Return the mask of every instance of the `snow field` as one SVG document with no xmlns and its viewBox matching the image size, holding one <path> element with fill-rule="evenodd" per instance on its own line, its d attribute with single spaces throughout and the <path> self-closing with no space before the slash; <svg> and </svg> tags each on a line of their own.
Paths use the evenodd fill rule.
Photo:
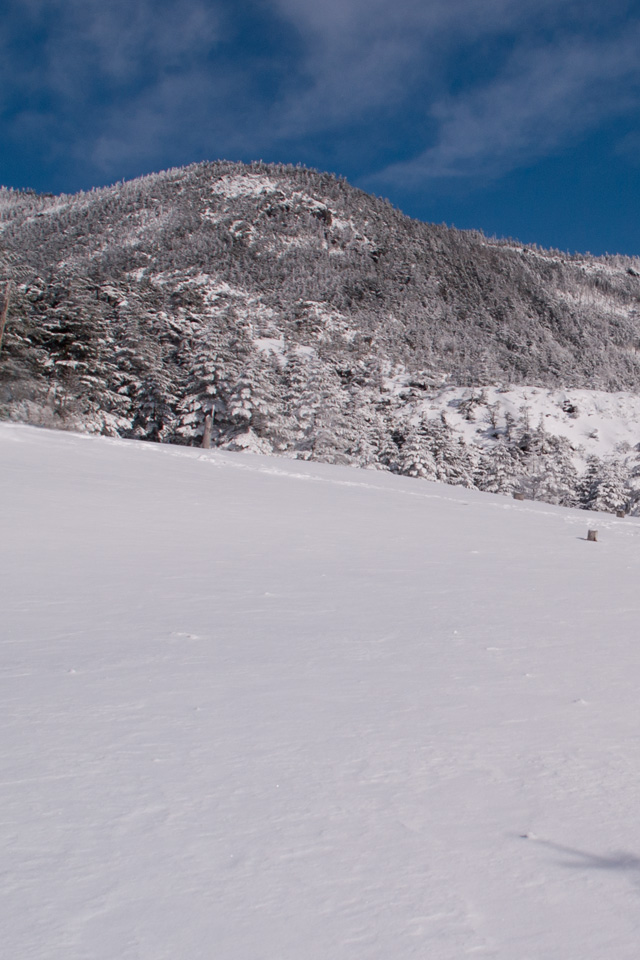
<svg viewBox="0 0 640 960">
<path fill-rule="evenodd" d="M 5 956 L 35 960 L 277 960 L 455 960 L 470 955 L 501 960 L 628 960 L 637 957 L 640 837 L 637 820 L 638 744 L 638 520 L 573 511 L 369 471 L 58 433 L 0 424 L 2 567 L 0 798 L 3 896 L 0 911 Z M 587 526 L 599 528 L 599 543 L 586 543 Z"/>
</svg>

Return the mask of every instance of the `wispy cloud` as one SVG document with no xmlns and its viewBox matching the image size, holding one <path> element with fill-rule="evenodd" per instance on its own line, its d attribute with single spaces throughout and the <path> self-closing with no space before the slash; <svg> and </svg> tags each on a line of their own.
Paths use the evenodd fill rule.
<svg viewBox="0 0 640 960">
<path fill-rule="evenodd" d="M 364 112 L 384 108 L 410 109 L 416 120 L 415 140 L 424 144 L 417 155 L 384 168 L 369 182 L 402 181 L 405 186 L 436 178 L 492 177 L 551 152 L 611 116 L 635 109 L 640 85 L 640 18 L 634 3 L 617 0 L 604 7 L 592 0 L 577 3 L 572 0 L 485 0 L 325 0 L 323 5 L 299 0 L 273 0 L 280 11 L 294 21 L 307 43 L 305 66 L 306 86 L 284 105 L 277 130 L 287 136 L 358 119 Z"/>
<path fill-rule="evenodd" d="M 568 38 L 532 48 L 517 48 L 501 72 L 480 86 L 436 101 L 430 107 L 430 115 L 438 126 L 435 141 L 416 157 L 390 166 L 379 174 L 379 179 L 410 184 L 435 178 L 492 177 L 547 154 L 611 117 L 637 108 L 640 101 L 640 25 L 636 24 L 617 37 L 601 39 Z"/>
<path fill-rule="evenodd" d="M 305 54 L 302 72 L 307 83 L 284 103 L 281 127 L 289 132 L 306 130 L 311 125 L 327 125 L 356 117 L 362 112 L 386 104 L 400 103 L 419 87 L 422 96 L 430 98 L 445 88 L 451 71 L 447 60 L 458 47 L 470 42 L 480 43 L 497 31 L 502 32 L 527 19 L 518 0 L 457 0 L 453 2 L 413 0 L 326 0 L 321 4 L 299 0 L 273 0 L 275 7 L 296 26 L 305 42 Z"/>
<path fill-rule="evenodd" d="M 202 67 L 225 34 L 220 7 L 205 0 L 82 0 L 9 0 L 0 14 L 0 112 L 5 142 L 23 143 L 52 157 L 65 155 L 70 164 L 81 157 L 85 166 L 100 159 L 100 141 L 121 129 L 120 150 L 110 153 L 115 168 L 129 157 L 145 153 L 146 126 L 125 131 L 128 117 L 140 112 L 141 103 L 154 101 L 155 120 L 169 130 L 189 108 L 187 95 L 179 105 L 171 95 L 162 98 L 175 82 L 197 88 Z"/>
<path fill-rule="evenodd" d="M 204 0 L 110 0 L 9 0 L 1 20 L 6 44 L 2 66 L 5 80 L 10 86 L 12 75 L 20 85 L 30 74 L 33 86 L 52 95 L 59 94 L 82 100 L 99 83 L 126 84 L 136 79 L 148 81 L 159 73 L 178 68 L 209 51 L 218 39 L 221 29 L 217 6 Z M 21 67 L 20 56 L 26 53 L 28 69 Z"/>
<path fill-rule="evenodd" d="M 378 182 L 416 184 L 436 178 L 491 177 L 560 147 L 617 112 L 635 110 L 640 78 L 637 53 L 640 29 L 635 0 L 580 0 L 304 0 L 6 0 L 0 11 L 0 124 L 6 155 L 19 150 L 61 170 L 63 162 L 97 181 L 206 157 L 302 156 L 322 166 L 321 144 L 338 140 L 360 176 L 377 172 Z M 410 144 L 388 144 L 397 117 L 411 124 Z"/>
</svg>

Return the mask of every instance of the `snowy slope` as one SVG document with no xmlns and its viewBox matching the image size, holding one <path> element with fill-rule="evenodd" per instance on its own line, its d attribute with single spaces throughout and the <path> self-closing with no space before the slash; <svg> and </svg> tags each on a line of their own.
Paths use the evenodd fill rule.
<svg viewBox="0 0 640 960">
<path fill-rule="evenodd" d="M 627 392 L 612 392 L 573 389 L 553 390 L 534 386 L 523 385 L 511 387 L 489 386 L 475 388 L 447 387 L 435 391 L 425 399 L 412 400 L 410 410 L 415 420 L 444 416 L 450 426 L 469 448 L 491 449 L 496 437 L 504 434 L 506 417 L 510 416 L 514 423 L 521 423 L 526 415 L 532 430 L 541 425 L 548 436 L 565 438 L 571 445 L 575 463 L 580 471 L 584 471 L 588 457 L 624 462 L 627 455 L 640 449 L 640 396 Z M 386 381 L 385 391 L 402 399 L 409 377 L 405 374 Z M 472 397 L 477 401 L 468 415 L 464 406 Z M 492 420 L 496 423 L 497 430 L 490 429 Z"/>
<path fill-rule="evenodd" d="M 490 429 L 491 411 L 500 434 L 504 431 L 505 415 L 510 415 L 516 423 L 526 414 L 533 430 L 541 423 L 549 436 L 566 438 L 573 448 L 577 465 L 583 469 L 588 456 L 623 460 L 626 453 L 640 446 L 640 396 L 626 392 L 611 393 L 593 390 L 553 390 L 526 385 L 507 388 L 491 386 L 473 389 L 458 387 L 444 388 L 414 405 L 417 413 L 427 417 L 445 416 L 449 424 L 463 439 L 466 445 L 490 449 L 496 431 Z M 483 398 L 467 417 L 460 408 L 470 397 Z M 390 379 L 388 389 L 400 393 L 403 388 Z"/>
<path fill-rule="evenodd" d="M 465 955 L 510 960 L 634 960 L 638 952 L 640 876 L 638 689 L 640 678 L 638 567 L 640 521 L 572 511 L 369 471 L 50 432 L 0 424 L 2 733 L 0 740 L 1 923 L 3 956 L 28 960 L 425 960 L 459 960 Z M 587 525 L 599 529 L 599 542 L 586 543 Z"/>
</svg>

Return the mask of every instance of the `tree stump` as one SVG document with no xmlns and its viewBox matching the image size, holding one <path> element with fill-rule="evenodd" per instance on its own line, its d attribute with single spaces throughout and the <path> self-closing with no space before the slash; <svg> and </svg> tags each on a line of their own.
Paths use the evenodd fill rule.
<svg viewBox="0 0 640 960">
<path fill-rule="evenodd" d="M 595 542 L 597 541 L 597 537 L 598 531 L 596 530 L 588 530 L 587 536 L 587 540 L 590 541 Z"/>
<path fill-rule="evenodd" d="M 520 492 L 514 492 L 513 495 L 513 500 L 524 501 L 525 497 L 524 493 Z"/>
<path fill-rule="evenodd" d="M 616 512 L 616 516 L 619 518 L 623 518 L 626 516 L 626 512 L 623 510 L 617 510 Z"/>
</svg>

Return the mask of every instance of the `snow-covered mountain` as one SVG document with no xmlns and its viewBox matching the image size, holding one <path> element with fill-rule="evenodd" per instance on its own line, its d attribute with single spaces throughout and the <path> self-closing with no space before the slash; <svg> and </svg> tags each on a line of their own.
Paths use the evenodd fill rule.
<svg viewBox="0 0 640 960">
<path fill-rule="evenodd" d="M 55 197 L 0 190 L 0 278 L 14 283 L 0 361 L 0 417 L 39 424 L 184 444 L 200 444 L 207 414 L 214 413 L 212 443 L 218 447 L 280 453 L 290 457 L 377 467 L 401 473 L 585 506 L 636 510 L 637 438 L 633 427 L 640 374 L 640 260 L 618 257 L 573 256 L 410 220 L 385 202 L 328 175 L 291 167 L 218 163 L 179 169 L 84 194 Z M 586 433 L 571 411 L 577 405 L 580 417 L 594 420 Z M 629 396 L 602 400 L 610 392 Z"/>
<path fill-rule="evenodd" d="M 638 823 L 638 556 L 640 520 L 591 514 L 352 468 L 96 437 L 0 423 L 0 594 L 2 933 L 2 956 L 35 960 L 258 960 L 457 960 L 470 956 L 503 960 L 633 960 L 637 957 L 640 830 Z M 598 542 L 586 542 L 587 526 L 598 527 Z"/>
</svg>

